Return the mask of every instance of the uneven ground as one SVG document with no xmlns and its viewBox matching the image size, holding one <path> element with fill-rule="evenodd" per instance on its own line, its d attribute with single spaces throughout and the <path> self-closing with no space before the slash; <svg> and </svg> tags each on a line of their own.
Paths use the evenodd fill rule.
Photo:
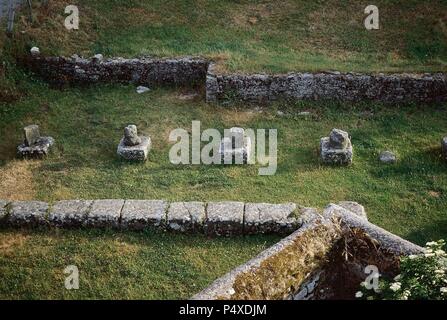
<svg viewBox="0 0 447 320">
<path fill-rule="evenodd" d="M 0 124 L 0 199 L 38 199 L 50 201 L 78 198 L 152 198 L 174 200 L 229 200 L 278 202 L 291 201 L 310 206 L 323 206 L 332 201 L 353 200 L 365 204 L 371 221 L 405 238 L 420 244 L 432 239 L 447 238 L 447 166 L 441 159 L 439 141 L 446 133 L 447 105 L 418 105 L 340 104 L 332 102 L 304 102 L 293 105 L 277 104 L 267 108 L 249 106 L 219 107 L 205 104 L 202 91 L 192 99 L 187 90 L 155 89 L 140 96 L 133 86 L 96 86 L 92 88 L 74 88 L 61 91 L 51 89 L 16 65 L 15 57 L 22 55 L 34 44 L 47 54 L 102 53 L 108 56 L 132 56 L 147 54 L 163 56 L 201 55 L 220 60 L 222 70 L 284 72 L 291 70 L 398 71 L 446 71 L 447 48 L 445 27 L 447 7 L 446 1 L 377 1 L 381 16 L 381 30 L 368 32 L 363 28 L 364 4 L 356 1 L 286 1 L 280 6 L 264 1 L 77 1 L 81 14 L 81 30 L 69 33 L 62 26 L 64 8 L 68 1 L 52 1 L 49 8 L 34 8 L 35 22 L 31 24 L 19 16 L 13 41 L 0 38 Z M 212 240 L 201 237 L 186 237 L 167 234 L 84 231 L 35 232 L 2 230 L 0 234 L 0 298 L 116 297 L 177 298 L 190 296 L 233 267 L 244 261 L 275 241 L 277 237 L 256 237 Z M 177 128 L 190 129 L 192 120 L 202 120 L 202 129 L 240 126 L 251 128 L 277 128 L 279 137 L 278 170 L 275 176 L 257 176 L 257 166 L 173 166 L 168 159 L 170 130 Z M 352 135 L 355 152 L 354 164 L 348 168 L 327 167 L 319 165 L 317 151 L 319 139 L 334 127 L 345 129 Z M 31 123 L 39 123 L 42 132 L 54 136 L 57 141 L 55 152 L 44 161 L 24 161 L 15 159 L 15 148 L 21 139 L 21 127 Z M 154 144 L 147 164 L 130 164 L 117 160 L 115 153 L 124 125 L 136 122 L 141 132 L 151 136 Z M 62 290 L 63 268 L 74 261 L 90 273 L 84 275 L 85 291 L 73 292 Z M 400 159 L 396 165 L 381 165 L 377 159 L 379 152 L 386 149 L 394 150 Z M 300 111 L 310 111 L 310 116 L 299 116 Z"/>
</svg>

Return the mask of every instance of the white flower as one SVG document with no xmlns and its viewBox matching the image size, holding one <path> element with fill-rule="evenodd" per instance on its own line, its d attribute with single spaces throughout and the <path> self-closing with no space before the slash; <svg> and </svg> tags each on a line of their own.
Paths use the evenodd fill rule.
<svg viewBox="0 0 447 320">
<path fill-rule="evenodd" d="M 356 299 L 357 298 L 359 298 L 363 297 L 363 293 L 361 291 L 357 291 L 355 294 Z"/>
<path fill-rule="evenodd" d="M 409 254 L 409 259 L 413 260 L 414 259 L 418 258 L 418 255 L 412 255 L 414 254 L 410 255 Z"/>
<path fill-rule="evenodd" d="M 429 242 L 428 243 L 427 241 L 426 246 L 429 247 L 437 245 L 437 242 L 433 241 Z"/>
<path fill-rule="evenodd" d="M 399 290 L 401 287 L 401 283 L 399 282 L 395 282 L 390 285 L 390 289 L 395 292 Z"/>
<path fill-rule="evenodd" d="M 446 294 L 447 292 L 447 287 L 442 287 L 441 286 L 440 291 L 442 294 Z"/>
<path fill-rule="evenodd" d="M 367 282 L 366 284 L 366 282 L 361 282 L 360 285 L 362 287 L 366 287 Z"/>
<path fill-rule="evenodd" d="M 441 249 L 437 250 L 436 249 L 435 254 L 438 256 L 442 256 L 446 253 L 445 252 L 444 250 L 439 250 Z"/>
<path fill-rule="evenodd" d="M 401 279 L 401 275 L 400 274 L 398 275 L 395 277 L 394 276 L 394 281 L 399 281 Z"/>
<path fill-rule="evenodd" d="M 441 274 L 441 275 L 445 273 L 445 271 L 441 269 L 440 269 L 433 271 L 437 274 Z"/>
<path fill-rule="evenodd" d="M 425 253 L 424 256 L 427 257 L 433 257 L 436 255 L 433 253 Z"/>
</svg>

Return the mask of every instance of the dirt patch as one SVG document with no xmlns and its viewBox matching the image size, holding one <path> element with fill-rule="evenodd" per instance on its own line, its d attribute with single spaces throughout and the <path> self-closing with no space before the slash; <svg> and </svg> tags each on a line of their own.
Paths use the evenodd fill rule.
<svg viewBox="0 0 447 320">
<path fill-rule="evenodd" d="M 35 169 L 39 166 L 38 162 L 30 160 L 14 160 L 4 165 L 6 166 L 0 168 L 0 199 L 13 200 L 31 200 L 35 198 L 36 192 L 36 187 L 34 182 L 33 171 Z"/>
</svg>

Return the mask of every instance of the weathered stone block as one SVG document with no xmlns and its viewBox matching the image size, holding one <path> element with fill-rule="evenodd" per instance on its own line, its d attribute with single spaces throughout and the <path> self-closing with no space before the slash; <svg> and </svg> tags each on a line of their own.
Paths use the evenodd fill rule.
<svg viewBox="0 0 447 320">
<path fill-rule="evenodd" d="M 222 140 L 220 145 L 219 152 L 221 158 L 221 162 L 225 164 L 247 164 L 250 158 L 251 154 L 251 138 L 245 135 L 245 129 L 237 127 L 232 127 L 229 131 L 230 136 L 225 136 Z"/>
<path fill-rule="evenodd" d="M 244 202 L 212 202 L 207 204 L 207 218 L 205 224 L 205 230 L 207 234 L 224 235 L 238 234 L 242 234 L 243 230 L 244 206 Z"/>
<path fill-rule="evenodd" d="M 7 218 L 8 224 L 15 226 L 32 226 L 45 225 L 47 224 L 46 217 L 48 210 L 49 206 L 46 202 L 34 201 L 15 201 L 10 204 L 9 214 Z"/>
<path fill-rule="evenodd" d="M 6 224 L 7 214 L 7 206 L 9 203 L 9 201 L 4 200 L 0 200 L 0 226 Z"/>
<path fill-rule="evenodd" d="M 124 130 L 124 141 L 123 141 L 126 146 L 133 146 L 138 145 L 141 143 L 141 139 L 138 135 L 137 127 L 134 125 L 128 125 Z"/>
<path fill-rule="evenodd" d="M 347 133 L 341 130 L 337 129 L 333 129 L 329 137 L 325 137 L 321 138 L 320 143 L 320 156 L 323 163 L 327 164 L 331 164 L 346 165 L 352 163 L 353 151 L 352 145 Z"/>
<path fill-rule="evenodd" d="M 91 209 L 87 215 L 86 219 L 84 224 L 87 226 L 103 228 L 118 228 L 120 223 L 120 219 L 121 211 L 124 205 L 125 200 L 95 200 L 92 205 Z"/>
<path fill-rule="evenodd" d="M 63 200 L 55 203 L 52 207 L 49 214 L 48 219 L 51 225 L 58 227 L 65 227 L 74 228 L 81 227 L 84 223 L 92 205 L 92 201 L 88 200 Z"/>
<path fill-rule="evenodd" d="M 248 203 L 245 205 L 244 228 L 244 234 L 269 233 L 281 233 L 283 234 L 290 233 L 297 229 L 302 224 L 298 216 L 299 215 L 296 204 L 292 203 L 277 204 L 261 203 Z"/>
<path fill-rule="evenodd" d="M 166 216 L 167 202 L 160 200 L 126 200 L 123 207 L 121 217 L 121 227 L 129 229 L 140 230 L 150 226 L 164 227 L 166 223 Z"/>
<path fill-rule="evenodd" d="M 447 160 L 447 136 L 445 137 L 441 140 L 441 144 L 442 152 L 444 159 Z"/>
<path fill-rule="evenodd" d="M 118 146 L 117 153 L 120 157 L 126 160 L 135 161 L 144 161 L 146 160 L 151 147 L 151 139 L 148 137 L 140 136 L 141 142 L 140 144 L 133 146 L 126 146 L 123 138 Z"/>
<path fill-rule="evenodd" d="M 167 227 L 171 230 L 182 232 L 199 232 L 203 230 L 203 225 L 206 217 L 205 210 L 205 204 L 202 202 L 174 202 L 170 204 L 167 217 Z"/>
<path fill-rule="evenodd" d="M 24 157 L 42 157 L 48 154 L 51 146 L 54 144 L 54 139 L 51 137 L 40 137 L 39 127 L 36 125 L 30 125 L 24 128 L 24 142 L 17 147 L 17 152 L 19 156 Z"/>
</svg>

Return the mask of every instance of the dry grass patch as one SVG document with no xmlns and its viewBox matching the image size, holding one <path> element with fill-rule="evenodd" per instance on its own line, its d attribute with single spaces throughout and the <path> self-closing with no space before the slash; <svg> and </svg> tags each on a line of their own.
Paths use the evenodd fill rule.
<svg viewBox="0 0 447 320">
<path fill-rule="evenodd" d="M 39 166 L 38 162 L 30 160 L 13 160 L 0 169 L 0 199 L 17 200 L 31 200 L 35 198 L 36 190 L 33 174 L 33 170 Z"/>
</svg>

